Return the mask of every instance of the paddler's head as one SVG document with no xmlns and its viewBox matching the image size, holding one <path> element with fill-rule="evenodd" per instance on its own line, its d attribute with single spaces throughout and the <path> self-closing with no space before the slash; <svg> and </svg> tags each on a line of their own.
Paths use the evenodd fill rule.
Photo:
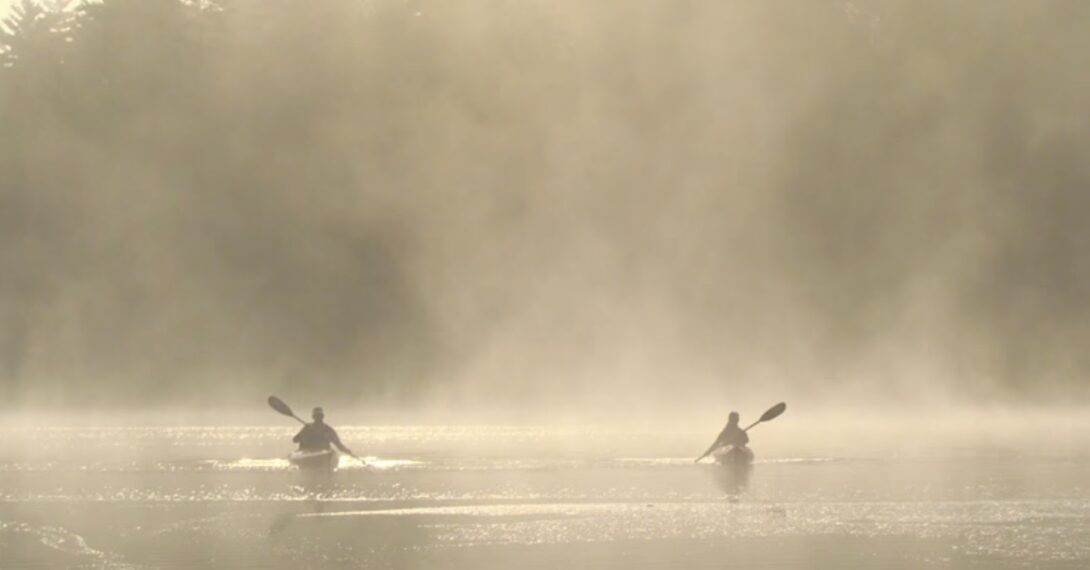
<svg viewBox="0 0 1090 570">
<path fill-rule="evenodd" d="M 320 407 L 315 407 L 312 411 L 312 416 L 313 420 L 317 423 L 322 423 L 324 419 L 324 410 Z"/>
<path fill-rule="evenodd" d="M 737 425 L 740 419 L 740 415 L 736 412 L 733 411 L 729 414 L 728 425 Z"/>
</svg>

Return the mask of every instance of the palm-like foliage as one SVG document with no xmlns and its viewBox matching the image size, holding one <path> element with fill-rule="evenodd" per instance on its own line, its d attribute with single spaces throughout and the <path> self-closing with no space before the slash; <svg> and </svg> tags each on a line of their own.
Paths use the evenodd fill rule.
<svg viewBox="0 0 1090 570">
<path fill-rule="evenodd" d="M 0 22 L 0 49 L 4 56 L 4 65 L 11 66 L 18 60 L 21 53 L 27 50 L 35 39 L 41 36 L 43 26 L 40 25 L 42 15 L 44 11 L 40 5 L 32 0 L 22 0 L 12 6 L 10 14 Z"/>
<path fill-rule="evenodd" d="M 62 45 L 70 40 L 71 25 L 74 21 L 73 5 L 75 0 L 21 0 L 12 6 L 10 14 L 0 21 L 0 51 L 3 55 L 3 66 L 12 67 L 21 61 L 26 67 L 60 61 Z"/>
</svg>

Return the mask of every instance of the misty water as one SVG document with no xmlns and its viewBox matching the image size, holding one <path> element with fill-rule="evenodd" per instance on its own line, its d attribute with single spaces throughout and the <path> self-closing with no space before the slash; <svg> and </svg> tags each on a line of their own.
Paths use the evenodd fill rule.
<svg viewBox="0 0 1090 570">
<path fill-rule="evenodd" d="M 0 550 L 3 568 L 534 568 L 711 568 L 734 567 L 876 568 L 1085 568 L 1090 562 L 1090 455 L 1076 426 L 969 437 L 923 435 L 913 444 L 891 433 L 828 431 L 826 439 L 791 425 L 762 427 L 754 436 L 757 461 L 748 471 L 692 462 L 713 434 L 663 430 L 661 426 L 627 427 L 418 425 L 340 427 L 344 441 L 366 456 L 366 465 L 345 457 L 336 473 L 319 475 L 296 470 L 286 462 L 293 427 L 28 427 L 25 423 L 0 432 Z"/>
</svg>

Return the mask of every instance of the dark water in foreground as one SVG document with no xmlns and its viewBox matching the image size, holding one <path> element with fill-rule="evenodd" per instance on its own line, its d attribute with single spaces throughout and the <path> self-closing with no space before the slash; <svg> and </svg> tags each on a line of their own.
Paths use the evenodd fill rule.
<svg viewBox="0 0 1090 570">
<path fill-rule="evenodd" d="M 759 461 L 747 472 L 691 463 L 709 435 L 595 429 L 429 426 L 341 428 L 345 441 L 370 457 L 368 466 L 344 459 L 341 470 L 327 477 L 294 471 L 284 460 L 292 428 L 56 428 L 0 429 L 0 568 L 554 568 L 568 566 L 587 568 L 1090 568 L 1090 455 L 1067 449 L 955 445 L 907 454 L 836 450 L 803 453 L 789 445 L 756 446 Z"/>
</svg>

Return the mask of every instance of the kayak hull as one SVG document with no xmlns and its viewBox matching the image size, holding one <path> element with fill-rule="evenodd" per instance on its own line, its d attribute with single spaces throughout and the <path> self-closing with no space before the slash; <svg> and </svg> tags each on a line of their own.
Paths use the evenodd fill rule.
<svg viewBox="0 0 1090 570">
<path fill-rule="evenodd" d="M 301 469 L 316 470 L 333 470 L 338 466 L 339 460 L 338 454 L 332 450 L 314 450 L 306 451 L 300 450 L 292 453 L 289 457 L 289 462 L 293 465 Z"/>
<path fill-rule="evenodd" d="M 716 462 L 721 465 L 728 466 L 748 466 L 752 464 L 754 460 L 754 454 L 752 450 L 747 447 L 727 447 L 716 451 L 713 455 Z"/>
</svg>

